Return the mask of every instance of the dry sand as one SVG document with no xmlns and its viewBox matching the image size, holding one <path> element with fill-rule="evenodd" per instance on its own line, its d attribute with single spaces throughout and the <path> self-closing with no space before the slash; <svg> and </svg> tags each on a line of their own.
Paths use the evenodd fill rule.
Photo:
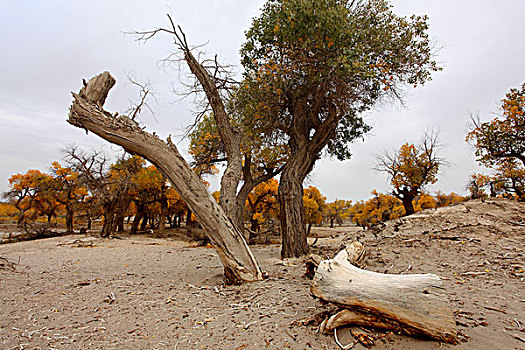
<svg viewBox="0 0 525 350">
<path fill-rule="evenodd" d="M 294 321 L 323 310 L 323 305 L 308 294 L 309 281 L 303 277 L 303 260 L 279 260 L 279 245 L 260 245 L 251 247 L 263 270 L 269 273 L 270 279 L 241 286 L 225 286 L 222 281 L 222 267 L 213 248 L 194 247 L 187 241 L 176 239 L 160 239 L 138 236 L 107 240 L 76 235 L 0 245 L 0 256 L 15 262 L 14 269 L 0 265 L 0 349 L 339 349 L 332 336 L 318 334 L 310 327 L 291 325 Z M 313 250 L 331 257 L 344 241 L 358 238 L 369 251 L 366 269 L 388 273 L 436 273 L 443 279 L 463 342 L 456 346 L 391 334 L 377 341 L 376 349 L 525 349 L 525 323 L 524 253 L 525 233 L 525 205 L 505 200 L 490 200 L 484 203 L 473 201 L 453 207 L 427 211 L 393 222 L 374 232 L 352 227 L 315 229 L 321 237 Z M 343 329 L 338 333 L 343 343 L 350 342 L 352 337 Z M 353 349 L 365 349 L 360 343 Z"/>
</svg>

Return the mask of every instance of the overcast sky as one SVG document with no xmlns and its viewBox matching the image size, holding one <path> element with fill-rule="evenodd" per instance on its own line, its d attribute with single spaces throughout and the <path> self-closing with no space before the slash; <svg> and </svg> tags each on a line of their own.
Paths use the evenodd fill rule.
<svg viewBox="0 0 525 350">
<path fill-rule="evenodd" d="M 120 151 L 93 135 L 71 126 L 66 121 L 72 91 L 79 91 L 82 78 L 89 78 L 105 70 L 110 71 L 118 80 L 106 103 L 106 110 L 124 112 L 139 93 L 125 77 L 130 74 L 138 81 L 150 83 L 158 99 L 150 104 L 156 115 L 143 114 L 142 123 L 161 136 L 179 135 L 192 119 L 192 99 L 182 100 L 172 92 L 173 88 L 180 89 L 180 81 L 185 79 L 185 70 L 181 76 L 176 66 L 166 68 L 159 62 L 174 49 L 168 36 L 161 36 L 146 43 L 137 43 L 134 36 L 123 34 L 134 30 L 146 30 L 167 24 L 166 13 L 171 13 L 175 21 L 183 28 L 191 44 L 207 44 L 201 49 L 208 58 L 216 54 L 221 62 L 239 65 L 238 53 L 246 29 L 265 1 L 231 0 L 69 1 L 1 0 L 0 28 L 4 34 L 0 61 L 0 193 L 7 190 L 9 176 L 32 169 L 47 170 L 52 161 L 62 158 L 60 149 L 69 144 L 75 144 L 87 150 L 95 148 L 115 153 Z M 373 189 L 389 191 L 386 176 L 373 172 L 374 156 L 385 149 L 394 150 L 406 141 L 415 142 L 430 128 L 439 129 L 442 145 L 441 154 L 453 164 L 444 170 L 438 183 L 429 190 L 465 193 L 465 185 L 469 174 L 479 170 L 471 148 L 464 141 L 470 113 L 478 112 L 483 119 L 489 119 L 497 112 L 499 102 L 510 88 L 520 86 L 525 80 L 525 47 L 522 36 L 525 31 L 525 0 L 491 1 L 398 0 L 393 2 L 395 12 L 400 15 L 425 14 L 429 16 L 430 34 L 441 48 L 436 57 L 444 69 L 434 75 L 433 81 L 416 89 L 409 90 L 405 107 L 398 105 L 383 105 L 366 114 L 366 118 L 374 128 L 364 141 L 352 145 L 353 159 L 342 162 L 327 158 L 318 162 L 306 185 L 316 185 L 329 199 L 368 199 Z M 182 152 L 187 145 L 181 141 Z"/>
</svg>

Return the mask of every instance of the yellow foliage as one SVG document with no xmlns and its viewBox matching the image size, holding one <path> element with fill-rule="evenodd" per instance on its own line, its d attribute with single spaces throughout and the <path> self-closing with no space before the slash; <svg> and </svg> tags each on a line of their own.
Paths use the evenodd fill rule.
<svg viewBox="0 0 525 350">
<path fill-rule="evenodd" d="M 311 186 L 303 190 L 303 193 L 304 219 L 306 224 L 321 224 L 323 217 L 323 212 L 326 206 L 326 197 L 322 195 L 318 189 L 313 186 Z"/>
<path fill-rule="evenodd" d="M 245 211 L 247 215 L 249 215 L 251 223 L 255 221 L 260 224 L 266 221 L 267 218 L 272 217 L 277 217 L 279 211 L 278 194 L 278 181 L 274 179 L 271 179 L 256 186 L 248 196 L 245 206 Z"/>
<path fill-rule="evenodd" d="M 18 212 L 18 211 L 12 204 L 6 203 L 0 203 L 0 217 L 11 217 L 15 216 Z"/>
</svg>

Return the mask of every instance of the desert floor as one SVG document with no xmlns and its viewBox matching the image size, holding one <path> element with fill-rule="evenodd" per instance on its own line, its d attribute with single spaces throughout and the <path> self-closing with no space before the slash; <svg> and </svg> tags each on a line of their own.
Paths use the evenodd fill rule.
<svg viewBox="0 0 525 350">
<path fill-rule="evenodd" d="M 213 248 L 196 246 L 191 241 L 177 237 L 158 239 L 145 236 L 122 236 L 118 239 L 102 239 L 87 235 L 75 235 L 0 245 L 0 261 L 0 349 L 338 349 L 333 336 L 316 333 L 315 327 L 295 325 L 291 323 L 321 311 L 326 307 L 309 295 L 309 280 L 304 277 L 304 259 L 280 260 L 280 247 L 276 244 L 252 246 L 254 254 L 269 278 L 263 281 L 239 286 L 225 286 L 222 280 L 222 266 Z M 525 349 L 525 286 L 524 281 L 525 205 L 502 199 L 490 199 L 485 202 L 472 201 L 451 207 L 424 211 L 413 216 L 389 222 L 386 226 L 366 231 L 356 227 L 314 228 L 314 233 L 321 237 L 311 251 L 330 258 L 346 242 L 358 239 L 368 251 L 365 269 L 386 273 L 435 273 L 441 277 L 457 322 L 461 343 L 455 346 L 388 333 L 377 333 L 376 349 Z M 345 328 L 338 332 L 341 343 L 349 343 L 354 340 Z M 364 345 L 356 344 L 353 349 L 364 349 Z"/>
</svg>

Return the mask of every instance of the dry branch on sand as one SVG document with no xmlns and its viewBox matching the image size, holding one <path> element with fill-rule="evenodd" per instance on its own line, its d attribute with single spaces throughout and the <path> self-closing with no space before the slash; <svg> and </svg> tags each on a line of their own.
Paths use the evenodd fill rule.
<svg viewBox="0 0 525 350">
<path fill-rule="evenodd" d="M 16 270 L 16 267 L 17 263 L 8 259 L 4 257 L 0 256 L 0 269 L 10 270 L 12 271 Z"/>
<path fill-rule="evenodd" d="M 434 274 L 424 274 L 402 275 L 384 274 L 363 270 L 353 265 L 363 256 L 363 249 L 360 243 L 354 242 L 347 248 L 339 252 L 333 259 L 321 261 L 314 276 L 310 290 L 313 296 L 338 306 L 337 313 L 326 317 L 320 326 L 320 331 L 328 333 L 342 326 L 349 325 L 355 325 L 389 330 L 413 336 L 427 337 L 441 341 L 454 344 L 458 342 L 455 321 L 442 288 L 440 278 Z"/>
</svg>

